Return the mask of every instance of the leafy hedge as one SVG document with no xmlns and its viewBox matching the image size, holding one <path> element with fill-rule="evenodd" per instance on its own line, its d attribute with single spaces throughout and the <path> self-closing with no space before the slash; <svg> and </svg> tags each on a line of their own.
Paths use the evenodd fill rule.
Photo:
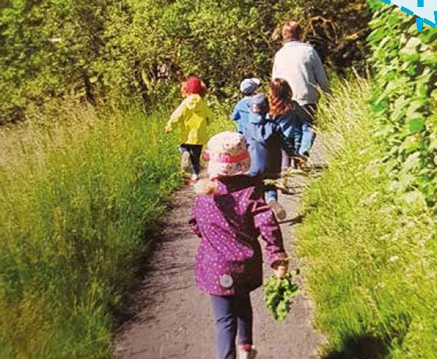
<svg viewBox="0 0 437 360">
<path fill-rule="evenodd" d="M 435 358 L 437 354 L 437 311 L 435 303 L 437 289 L 434 285 L 437 278 L 437 223 L 431 209 L 423 202 L 411 202 L 408 198 L 394 193 L 389 186 L 392 181 L 390 165 L 386 160 L 386 144 L 373 135 L 380 125 L 372 119 L 372 111 L 363 100 L 370 96 L 370 87 L 366 80 L 334 87 L 334 97 L 328 105 L 321 103 L 319 120 L 324 130 L 324 143 L 331 156 L 328 168 L 320 179 L 313 183 L 304 196 L 305 221 L 297 230 L 299 252 L 304 262 L 303 272 L 316 307 L 316 319 L 318 327 L 327 337 L 327 342 L 321 350 L 323 358 L 377 358 L 420 359 Z"/>
<path fill-rule="evenodd" d="M 384 140 L 388 153 L 386 160 L 391 171 L 392 179 L 391 189 L 411 202 L 421 202 L 426 201 L 428 205 L 435 206 L 437 202 L 437 36 L 437 30 L 426 25 L 421 33 L 417 32 L 414 18 L 405 14 L 395 7 L 386 5 L 377 0 L 369 0 L 374 13 L 371 25 L 373 29 L 369 39 L 373 52 L 372 62 L 375 72 L 375 90 L 372 101 L 373 108 L 380 125 L 378 135 Z"/>
<path fill-rule="evenodd" d="M 34 107 L 59 99 L 71 97 L 97 105 L 108 102 L 119 105 L 131 103 L 133 99 L 149 102 L 163 102 L 174 95 L 176 82 L 193 72 L 206 79 L 212 91 L 218 95 L 230 95 L 237 92 L 239 80 L 248 75 L 270 76 L 272 56 L 281 43 L 272 39 L 272 34 L 279 23 L 288 18 L 297 18 L 307 25 L 312 17 L 317 17 L 309 27 L 308 39 L 314 42 L 324 57 L 339 69 L 363 58 L 363 36 L 367 30 L 368 11 L 364 0 L 347 0 L 325 1 L 321 7 L 318 1 L 290 0 L 269 1 L 265 0 L 226 0 L 222 1 L 162 0 L 5 0 L 0 3 L 0 90 L 3 100 L 0 104 L 0 123 L 25 119 Z"/>
</svg>

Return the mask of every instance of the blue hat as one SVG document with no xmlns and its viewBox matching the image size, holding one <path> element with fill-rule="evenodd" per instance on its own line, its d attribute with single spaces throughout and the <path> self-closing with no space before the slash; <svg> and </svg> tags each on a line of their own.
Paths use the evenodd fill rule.
<svg viewBox="0 0 437 360">
<path fill-rule="evenodd" d="M 243 94 L 248 95 L 252 94 L 259 86 L 261 83 L 261 81 L 259 79 L 255 78 L 249 78 L 243 80 L 240 85 L 240 90 Z"/>
<path fill-rule="evenodd" d="M 268 99 L 265 94 L 261 93 L 256 95 L 251 98 L 251 109 L 254 105 L 257 106 L 263 110 L 266 111 L 268 108 Z"/>
</svg>

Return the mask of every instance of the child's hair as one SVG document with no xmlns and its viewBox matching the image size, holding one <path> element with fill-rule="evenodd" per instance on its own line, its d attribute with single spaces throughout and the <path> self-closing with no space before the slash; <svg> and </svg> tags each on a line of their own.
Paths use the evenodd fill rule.
<svg viewBox="0 0 437 360">
<path fill-rule="evenodd" d="M 199 95 L 203 98 L 206 94 L 207 90 L 206 84 L 197 76 L 193 75 L 188 77 L 186 81 L 182 83 L 184 93 L 188 96 L 189 95 Z"/>
<path fill-rule="evenodd" d="M 292 99 L 293 93 L 291 88 L 287 81 L 283 79 L 277 78 L 270 83 L 269 96 L 269 100 L 270 110 L 269 115 L 273 117 L 284 114 L 292 110 L 294 106 Z"/>
</svg>

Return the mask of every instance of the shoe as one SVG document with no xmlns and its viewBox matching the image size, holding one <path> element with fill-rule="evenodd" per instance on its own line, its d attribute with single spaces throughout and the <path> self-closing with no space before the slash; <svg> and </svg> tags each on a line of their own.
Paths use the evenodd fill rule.
<svg viewBox="0 0 437 360">
<path fill-rule="evenodd" d="M 188 185 L 192 186 L 198 182 L 199 178 L 197 174 L 192 174 L 190 179 L 188 181 Z"/>
<path fill-rule="evenodd" d="M 242 347 L 240 347 L 239 352 L 239 359 L 255 359 L 257 354 L 257 352 L 256 350 L 252 345 L 249 350 L 247 350 Z"/>
<path fill-rule="evenodd" d="M 279 220 L 283 220 L 287 217 L 285 209 L 281 206 L 277 200 L 272 199 L 268 201 L 268 204 L 272 209 L 276 215 L 277 219 Z"/>
<path fill-rule="evenodd" d="M 183 152 L 181 156 L 181 169 L 183 173 L 186 173 L 190 171 L 190 156 L 189 152 Z"/>
</svg>

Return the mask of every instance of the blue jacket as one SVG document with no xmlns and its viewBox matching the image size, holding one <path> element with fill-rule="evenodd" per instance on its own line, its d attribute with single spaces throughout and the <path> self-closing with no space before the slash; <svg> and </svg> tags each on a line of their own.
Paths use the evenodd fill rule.
<svg viewBox="0 0 437 360">
<path fill-rule="evenodd" d="M 302 125 L 310 121 L 308 113 L 294 101 L 294 108 L 289 112 L 278 116 L 273 119 L 280 127 L 287 143 L 287 148 L 292 150 L 291 156 L 294 153 L 298 155 L 302 140 Z"/>
<path fill-rule="evenodd" d="M 235 106 L 232 114 L 231 117 L 232 120 L 237 121 L 237 131 L 242 134 L 244 134 L 244 132 L 245 128 L 249 121 L 250 110 L 252 97 L 248 96 L 247 96 L 242 99 L 238 101 L 238 102 Z"/>
<path fill-rule="evenodd" d="M 277 179 L 280 175 L 282 154 L 281 149 L 286 148 L 283 135 L 280 126 L 275 122 L 266 118 L 266 115 L 251 113 L 250 115 L 249 122 L 246 127 L 244 134 L 251 160 L 251 166 L 249 172 L 249 176 L 258 176 L 264 179 Z"/>
</svg>

